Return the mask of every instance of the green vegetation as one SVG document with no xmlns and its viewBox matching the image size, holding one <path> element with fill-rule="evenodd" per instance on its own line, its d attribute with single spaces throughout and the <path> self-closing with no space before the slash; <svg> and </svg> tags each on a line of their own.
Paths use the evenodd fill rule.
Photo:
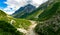
<svg viewBox="0 0 60 35">
<path fill-rule="evenodd" d="M 40 23 L 36 26 L 36 28 L 35 28 L 35 32 L 37 32 L 39 35 L 60 35 L 60 20 L 57 21 L 54 21 L 54 20 L 50 22 L 50 21 L 49 22 Z M 52 19 L 51 19 L 52 20 Z"/>
<path fill-rule="evenodd" d="M 27 20 L 23 19 L 14 19 L 15 21 L 16 22 L 12 24 L 17 28 L 21 28 L 28 29 L 28 28 L 31 24 L 31 22 Z"/>
<path fill-rule="evenodd" d="M 50 2 L 46 2 L 44 3 L 38 7 L 38 8 L 27 15 L 21 17 L 31 20 L 36 20 L 37 21 L 39 17 L 38 17 L 43 11 L 44 13 L 44 11 L 48 6 L 52 4 L 51 2 L 49 3 Z"/>
<path fill-rule="evenodd" d="M 36 27 L 35 28 L 35 32 L 36 32 L 40 35 L 60 35 L 60 12 L 58 10 L 51 18 L 46 21 L 45 21 L 38 23 Z"/>
<path fill-rule="evenodd" d="M 21 18 L 13 18 L 12 16 L 7 15 L 6 13 L 3 12 L 2 10 L 0 10 L 0 35 L 25 35 L 22 33 L 21 32 L 17 31 L 17 28 L 22 28 L 27 30 L 29 26 L 31 25 L 31 22 L 29 20 L 35 20 L 39 22 L 35 28 L 35 32 L 38 33 L 39 35 L 60 35 L 60 2 L 56 1 L 56 0 L 54 0 L 55 2 L 52 2 L 51 4 L 50 3 L 49 4 L 47 4 L 48 2 L 45 3 L 40 6 L 41 6 L 32 12 L 31 13 L 28 13 L 28 15 L 25 12 L 22 12 L 20 14 L 16 14 L 14 15 L 15 17 L 19 17 L 19 15 L 21 16 Z M 17 16 L 15 16 L 15 15 L 17 15 Z M 21 19 L 21 18 L 23 18 Z M 24 14 L 25 13 L 25 14 Z M 21 15 L 20 14 L 21 14 Z M 24 14 L 24 15 L 23 14 Z M 42 21 L 42 22 L 41 21 Z M 41 22 L 41 23 L 40 23 Z"/>
<path fill-rule="evenodd" d="M 2 10 L 0 10 L 0 29 L 1 31 L 0 32 L 1 35 L 23 35 L 24 34 L 16 30 L 17 28 L 23 28 L 27 30 L 30 24 L 31 25 L 31 22 L 29 20 L 25 20 L 25 19 L 17 19 L 17 18 L 14 18 L 10 16 L 5 13 Z M 12 21 L 12 24 L 11 24 L 11 21 Z M 12 20 L 13 20 L 13 21 Z"/>
<path fill-rule="evenodd" d="M 22 35 L 24 34 L 18 31 L 17 30 L 15 27 L 7 22 L 3 21 L 0 21 L 0 35 Z"/>
<path fill-rule="evenodd" d="M 39 19 L 40 21 L 46 20 L 46 19 L 49 19 L 51 16 L 53 16 L 56 12 L 57 11 L 60 5 L 60 2 L 55 3 L 52 7 L 50 6 L 50 8 L 49 7 L 42 13 L 39 15 Z M 49 8 L 49 9 L 48 9 Z"/>
<path fill-rule="evenodd" d="M 6 15 L 1 9 L 0 12 L 0 20 L 4 20 L 2 19 L 6 18 L 7 13 Z"/>
<path fill-rule="evenodd" d="M 14 21 L 12 22 L 15 27 L 17 28 L 21 28 L 28 29 L 29 25 L 31 25 L 31 22 L 29 20 L 21 19 L 14 18 L 8 15 L 2 11 L 0 11 L 1 16 L 0 14 L 0 20 L 7 21 L 5 22 L 11 23 L 12 19 Z"/>
<path fill-rule="evenodd" d="M 60 35 L 60 2 L 58 2 L 54 3 L 51 7 L 50 5 L 47 9 L 43 10 L 45 11 L 43 12 L 39 15 L 39 19 L 38 20 L 40 21 L 35 28 L 35 32 L 36 32 L 40 35 Z M 41 21 L 42 21 L 42 22 L 41 23 Z"/>
<path fill-rule="evenodd" d="M 32 11 L 35 12 L 26 17 L 26 19 L 35 20 L 37 20 L 39 15 L 44 11 L 42 10 L 38 10 L 36 11 Z"/>
</svg>

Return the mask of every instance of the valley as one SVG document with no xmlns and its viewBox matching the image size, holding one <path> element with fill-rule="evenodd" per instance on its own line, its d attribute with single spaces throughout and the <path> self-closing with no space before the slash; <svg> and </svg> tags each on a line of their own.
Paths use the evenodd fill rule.
<svg viewBox="0 0 60 35">
<path fill-rule="evenodd" d="M 0 10 L 0 35 L 60 35 L 60 0 L 48 0 L 48 1 L 42 4 L 37 8 L 34 6 L 30 4 L 28 4 L 25 6 L 20 8 L 16 11 L 14 11 L 16 12 L 11 15 L 6 14 L 4 11 Z"/>
</svg>

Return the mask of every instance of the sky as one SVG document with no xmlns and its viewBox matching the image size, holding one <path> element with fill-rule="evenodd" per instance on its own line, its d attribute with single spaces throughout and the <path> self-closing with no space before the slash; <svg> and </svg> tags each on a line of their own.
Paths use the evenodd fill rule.
<svg viewBox="0 0 60 35">
<path fill-rule="evenodd" d="M 8 14 L 12 14 L 13 13 L 21 7 L 22 7 L 28 4 L 29 3 L 37 7 L 38 7 L 43 3 L 49 0 L 0 0 L 0 10 L 2 10 L 6 13 Z"/>
</svg>

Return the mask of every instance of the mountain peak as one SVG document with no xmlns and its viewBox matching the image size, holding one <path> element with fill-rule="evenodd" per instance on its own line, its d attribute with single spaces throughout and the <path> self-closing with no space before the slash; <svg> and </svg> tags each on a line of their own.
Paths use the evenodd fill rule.
<svg viewBox="0 0 60 35">
<path fill-rule="evenodd" d="M 15 11 L 15 13 L 12 14 L 13 16 L 16 16 L 19 15 L 22 16 L 22 15 L 26 15 L 32 12 L 32 11 L 36 9 L 36 7 L 30 4 L 25 5 L 24 7 L 20 7 L 17 11 Z M 19 17 L 19 16 L 18 17 Z"/>
<path fill-rule="evenodd" d="M 25 6 L 32 6 L 34 5 L 28 4 Z"/>
<path fill-rule="evenodd" d="M 36 7 L 30 4 L 29 4 L 25 6 L 25 10 L 27 10 L 25 12 L 29 13 L 33 11 Z"/>
</svg>

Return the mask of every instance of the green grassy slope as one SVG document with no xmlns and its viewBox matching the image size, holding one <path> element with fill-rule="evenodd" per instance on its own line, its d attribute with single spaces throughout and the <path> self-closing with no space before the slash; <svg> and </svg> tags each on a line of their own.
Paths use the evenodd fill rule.
<svg viewBox="0 0 60 35">
<path fill-rule="evenodd" d="M 33 13 L 27 16 L 26 19 L 33 20 L 37 20 L 39 15 L 44 11 L 42 10 L 38 10 Z"/>
<path fill-rule="evenodd" d="M 28 29 L 28 28 L 31 24 L 31 22 L 27 20 L 23 19 L 16 19 L 15 17 L 14 21 L 15 19 L 15 23 L 12 24 L 17 28 L 21 28 Z"/>
<path fill-rule="evenodd" d="M 60 6 L 60 2 L 55 3 L 53 6 L 49 6 L 44 12 L 39 15 L 39 19 L 40 21 L 45 20 L 46 20 L 55 14 L 58 9 Z"/>
<path fill-rule="evenodd" d="M 14 26 L 10 24 L 10 20 L 13 18 L 10 16 L 8 18 L 6 13 L 4 13 L 1 9 L 0 11 L 0 35 L 22 35 L 24 34 L 18 31 L 17 30 L 15 26 L 14 28 Z"/>
<path fill-rule="evenodd" d="M 17 19 L 17 18 L 14 18 L 8 15 L 7 14 L 0 10 L 0 27 L 3 27 L 1 24 L 3 24 L 3 25 L 7 25 L 8 28 L 9 28 L 9 29 L 6 28 L 6 30 L 9 30 L 10 28 L 9 28 L 9 25 L 6 24 L 10 24 L 11 25 L 11 22 L 12 20 L 15 20 L 12 22 L 12 28 L 14 26 L 14 28 L 18 29 L 17 28 L 24 28 L 24 29 L 28 29 L 29 25 L 32 23 L 29 20 L 26 20 L 26 19 Z M 4 33 L 5 34 L 5 32 L 4 31 L 2 32 L 2 31 L 0 31 L 0 34 Z M 8 32 L 6 32 L 6 35 Z M 13 29 L 12 31 L 14 31 Z M 12 32 L 9 32 L 12 33 Z M 5 22 L 6 22 L 6 23 Z M 4 28 L 5 29 L 5 28 Z M 1 30 L 1 29 L 0 30 Z M 11 31 L 11 30 L 10 30 Z M 14 32 L 13 32 L 14 33 Z"/>
<path fill-rule="evenodd" d="M 23 28 L 27 29 L 30 24 L 31 26 L 31 22 L 29 20 L 21 19 L 14 18 L 6 14 L 5 16 L 5 13 L 0 13 L 1 15 L 0 16 L 0 20 L 7 21 L 5 22 L 11 23 L 12 20 L 15 20 L 12 22 L 15 27 L 19 28 Z M 2 11 L 1 10 L 1 12 L 2 12 Z"/>
<path fill-rule="evenodd" d="M 60 35 L 60 2 L 57 2 L 53 4 L 50 8 L 49 7 L 43 13 L 40 14 L 39 19 L 40 19 L 40 21 L 42 21 L 42 23 L 40 22 L 37 25 L 35 28 L 35 32 L 37 32 L 39 35 Z M 42 20 L 45 20 L 45 21 L 42 21 Z M 46 20 L 47 19 L 47 20 Z"/>
</svg>

